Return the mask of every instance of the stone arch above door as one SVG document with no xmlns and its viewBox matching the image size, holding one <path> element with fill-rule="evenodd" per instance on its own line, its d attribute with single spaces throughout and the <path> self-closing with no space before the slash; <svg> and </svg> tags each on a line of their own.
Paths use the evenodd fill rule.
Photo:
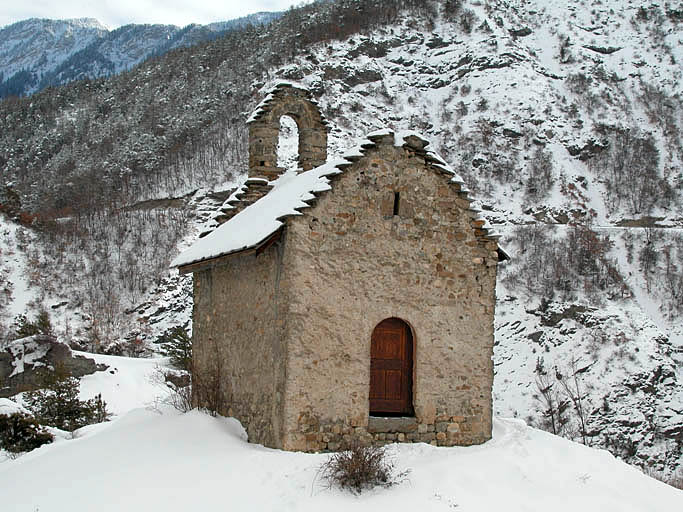
<svg viewBox="0 0 683 512">
<path fill-rule="evenodd" d="M 413 360 L 414 342 L 411 328 L 406 322 L 398 318 L 392 317 L 381 321 L 373 330 L 371 341 L 370 368 L 369 414 L 377 416 L 385 415 L 394 416 L 410 416 L 414 415 L 413 400 Z"/>
<path fill-rule="evenodd" d="M 277 167 L 277 149 L 280 126 L 280 117 L 287 115 L 296 121 L 299 133 L 299 145 L 298 158 L 299 166 L 304 170 L 309 170 L 325 163 L 327 159 L 327 123 L 308 89 L 289 83 L 281 83 L 274 87 L 263 102 L 259 105 L 248 121 L 249 131 L 249 178 L 257 178 L 274 179 L 284 170 Z"/>
</svg>

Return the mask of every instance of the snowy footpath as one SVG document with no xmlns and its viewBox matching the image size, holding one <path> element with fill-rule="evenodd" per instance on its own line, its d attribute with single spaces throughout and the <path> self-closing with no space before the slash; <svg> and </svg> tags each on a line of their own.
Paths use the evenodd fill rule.
<svg viewBox="0 0 683 512">
<path fill-rule="evenodd" d="M 493 440 L 476 447 L 439 448 L 424 444 L 391 445 L 387 450 L 398 471 L 410 470 L 405 480 L 393 488 L 372 490 L 358 497 L 326 486 L 317 471 L 328 455 L 283 452 L 247 443 L 245 431 L 235 419 L 215 418 L 197 411 L 184 414 L 153 404 L 162 391 L 150 378 L 158 361 L 96 356 L 97 361 L 110 365 L 110 370 L 83 379 L 82 390 L 84 397 L 100 391 L 117 414 L 113 421 L 78 430 L 74 439 L 61 439 L 16 459 L 0 462 L 0 510 L 10 512 L 150 511 L 259 510 L 295 511 L 398 510 L 606 512 L 650 512 L 683 510 L 683 492 L 650 478 L 604 451 L 594 450 L 528 427 L 519 420 L 495 420 Z"/>
</svg>

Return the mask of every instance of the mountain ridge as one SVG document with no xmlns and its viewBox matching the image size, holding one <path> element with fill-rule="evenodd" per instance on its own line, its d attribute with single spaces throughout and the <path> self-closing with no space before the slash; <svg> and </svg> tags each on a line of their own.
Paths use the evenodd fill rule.
<svg viewBox="0 0 683 512">
<path fill-rule="evenodd" d="M 116 74 L 129 69 L 148 58 L 161 55 L 175 48 L 193 45 L 216 38 L 228 31 L 250 25 L 264 25 L 279 17 L 280 12 L 259 12 L 244 17 L 204 25 L 190 24 L 183 27 L 160 24 L 129 24 L 110 30 L 94 18 L 78 18 L 59 20 L 32 18 L 14 23 L 0 29 L 0 99 L 11 95 L 18 96 L 30 95 L 49 86 L 57 86 L 81 79 L 92 79 Z"/>
</svg>

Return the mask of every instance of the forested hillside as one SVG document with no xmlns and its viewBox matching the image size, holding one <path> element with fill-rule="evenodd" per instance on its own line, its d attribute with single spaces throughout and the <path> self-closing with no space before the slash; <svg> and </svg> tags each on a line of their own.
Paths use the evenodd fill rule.
<svg viewBox="0 0 683 512">
<path fill-rule="evenodd" d="M 500 230 L 512 261 L 500 268 L 496 328 L 496 411 L 518 416 L 573 439 L 605 448 L 633 463 L 670 473 L 680 467 L 683 442 L 683 251 L 681 74 L 683 13 L 677 5 L 610 0 L 582 2 L 499 0 L 476 1 L 340 0 L 291 9 L 264 30 L 248 27 L 199 46 L 177 49 L 112 78 L 80 82 L 0 103 L 0 165 L 3 171 L 2 209 L 4 213 L 0 276 L 4 276 L 4 329 L 10 333 L 12 316 L 31 303 L 49 308 L 64 337 L 87 349 L 143 354 L 167 326 L 188 325 L 191 312 L 190 281 L 166 270 L 171 257 L 211 224 L 213 215 L 243 178 L 247 164 L 245 120 L 270 85 L 282 79 L 300 81 L 313 91 L 331 124 L 330 153 L 338 153 L 370 130 L 385 127 L 420 130 L 464 178 L 488 220 Z"/>
</svg>

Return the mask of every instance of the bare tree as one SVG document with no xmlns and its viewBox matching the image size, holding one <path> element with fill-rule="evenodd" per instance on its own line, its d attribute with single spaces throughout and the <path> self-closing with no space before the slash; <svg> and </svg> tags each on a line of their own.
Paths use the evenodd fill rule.
<svg viewBox="0 0 683 512">
<path fill-rule="evenodd" d="M 569 364 L 569 374 L 565 376 L 558 373 L 558 381 L 564 393 L 572 403 L 579 425 L 579 431 L 584 445 L 588 445 L 586 424 L 587 416 L 584 406 L 584 400 L 587 395 L 581 388 L 580 375 L 589 367 L 578 368 L 579 358 L 572 354 Z"/>
<path fill-rule="evenodd" d="M 533 396 L 541 405 L 541 413 L 546 423 L 542 427 L 556 435 L 562 435 L 569 420 L 566 414 L 570 404 L 568 400 L 564 399 L 554 387 L 554 383 L 546 371 L 543 365 L 543 359 L 538 359 L 535 371 L 538 393 Z"/>
</svg>

